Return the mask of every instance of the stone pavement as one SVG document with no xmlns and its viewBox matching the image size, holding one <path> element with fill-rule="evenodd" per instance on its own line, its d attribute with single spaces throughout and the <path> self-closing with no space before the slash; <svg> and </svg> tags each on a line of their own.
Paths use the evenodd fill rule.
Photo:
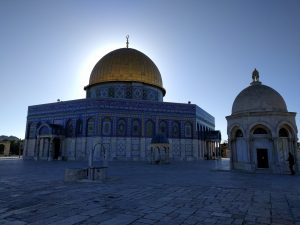
<svg viewBox="0 0 300 225">
<path fill-rule="evenodd" d="M 109 162 L 108 179 L 104 182 L 63 182 L 64 168 L 86 167 L 87 162 L 37 161 L 25 161 L 18 159 L 10 160 L 0 160 L 0 225 L 46 224 L 61 225 L 84 224 L 117 225 L 129 224 L 134 225 L 157 224 L 175 225 L 206 224 L 260 225 L 269 224 L 279 225 L 300 224 L 300 176 L 276 175 L 261 173 L 253 174 L 224 170 L 228 161 L 173 162 L 168 165 L 151 165 L 144 162 Z"/>
</svg>

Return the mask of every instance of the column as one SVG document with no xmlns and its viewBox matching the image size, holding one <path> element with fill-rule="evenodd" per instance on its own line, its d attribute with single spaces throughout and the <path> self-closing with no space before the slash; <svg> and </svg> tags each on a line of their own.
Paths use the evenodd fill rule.
<svg viewBox="0 0 300 225">
<path fill-rule="evenodd" d="M 38 160 L 39 159 L 39 155 L 40 143 L 40 138 L 37 138 L 37 141 L 35 150 L 35 154 L 33 155 L 35 155 L 35 159 Z"/>
<path fill-rule="evenodd" d="M 204 151 L 204 157 L 207 161 L 208 157 L 208 142 L 206 141 L 204 141 L 204 146 L 205 144 L 204 148 L 205 146 Z"/>
<path fill-rule="evenodd" d="M 248 150 L 250 155 L 250 159 L 249 160 L 251 165 L 251 169 L 252 171 L 256 170 L 256 166 L 253 153 L 253 149 L 252 148 L 254 147 L 253 144 L 254 141 L 253 138 L 249 137 L 248 140 Z"/>
<path fill-rule="evenodd" d="M 213 141 L 213 147 L 214 155 L 214 159 L 217 159 L 217 152 L 216 143 L 217 142 Z"/>
<path fill-rule="evenodd" d="M 215 155 L 214 150 L 214 141 L 211 141 L 211 157 L 213 160 L 215 156 L 213 155 Z"/>
<path fill-rule="evenodd" d="M 74 138 L 75 143 L 74 146 L 74 160 L 76 160 L 77 154 L 76 156 L 77 146 L 77 141 L 78 137 L 76 135 Z"/>
<path fill-rule="evenodd" d="M 205 158 L 206 144 L 206 143 L 203 139 L 201 142 L 202 150 L 202 156 L 204 160 Z"/>
<path fill-rule="evenodd" d="M 63 154 L 63 146 L 62 141 L 60 138 L 60 142 L 59 153 L 58 160 L 62 160 Z M 67 153 L 66 155 L 68 155 Z M 72 139 L 71 140 L 72 142 Z"/>
<path fill-rule="evenodd" d="M 217 149 L 218 153 L 218 158 L 222 159 L 221 158 L 221 145 L 220 140 L 218 143 L 217 141 L 218 151 Z"/>
<path fill-rule="evenodd" d="M 232 144 L 232 140 L 229 136 L 228 141 L 228 149 L 230 153 L 230 169 L 234 169 L 234 164 L 233 151 Z"/>
<path fill-rule="evenodd" d="M 300 160 L 299 156 L 300 157 L 297 144 L 297 139 L 294 138 L 293 140 L 294 150 L 295 168 L 295 172 L 297 173 L 298 172 L 299 174 L 300 170 L 300 167 L 299 162 L 300 164 Z"/>
<path fill-rule="evenodd" d="M 52 137 L 50 141 L 49 150 L 48 161 L 51 161 L 53 158 L 53 139 Z"/>
<path fill-rule="evenodd" d="M 272 168 L 274 172 L 278 173 L 280 169 L 279 167 L 280 167 L 278 160 L 278 138 L 276 137 L 274 138 L 272 138 L 273 145 L 271 146 L 273 146 L 272 157 L 273 157 L 272 160 Z"/>
<path fill-rule="evenodd" d="M 212 142 L 208 141 L 208 159 L 211 159 L 211 143 Z"/>
<path fill-rule="evenodd" d="M 43 155 L 45 147 L 45 138 L 40 139 L 42 140 L 42 142 L 41 146 L 39 150 L 39 156 L 43 158 Z"/>
<path fill-rule="evenodd" d="M 146 142 L 144 137 L 140 137 L 140 156 L 142 160 L 145 160 L 146 158 L 146 144 L 145 144 Z"/>
</svg>

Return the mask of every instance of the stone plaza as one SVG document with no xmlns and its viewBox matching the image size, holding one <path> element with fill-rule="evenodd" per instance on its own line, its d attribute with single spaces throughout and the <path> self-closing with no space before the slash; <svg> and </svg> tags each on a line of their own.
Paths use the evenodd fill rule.
<svg viewBox="0 0 300 225">
<path fill-rule="evenodd" d="M 76 224 L 125 225 L 165 224 L 170 225 L 182 224 L 186 225 L 195 224 L 206 224 L 263 225 L 268 224 L 281 225 L 300 224 L 300 176 L 280 175 L 266 173 L 266 171 L 251 173 L 229 170 L 229 159 L 186 162 L 178 161 L 160 165 L 152 165 L 146 162 L 120 161 L 109 162 L 107 179 L 103 181 L 90 181 L 64 182 L 64 172 L 66 168 L 81 168 L 87 166 L 87 162 L 43 161 L 24 160 L 11 158 L 6 160 L 2 158 L 0 162 L 0 224 L 4 225 L 43 224 L 67 225 Z"/>
</svg>

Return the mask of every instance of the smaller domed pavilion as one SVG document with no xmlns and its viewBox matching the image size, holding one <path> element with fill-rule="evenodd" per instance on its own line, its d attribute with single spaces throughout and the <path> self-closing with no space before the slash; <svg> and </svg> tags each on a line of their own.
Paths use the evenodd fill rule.
<svg viewBox="0 0 300 225">
<path fill-rule="evenodd" d="M 288 112 L 286 104 L 282 96 L 275 90 L 263 84 L 259 81 L 259 72 L 255 69 L 252 75 L 253 80 L 249 86 L 240 92 L 234 101 L 232 108 L 232 114 L 226 117 L 228 124 L 227 128 L 229 149 L 231 150 L 231 164 L 233 169 L 240 169 L 254 172 L 258 170 L 265 170 L 274 173 L 279 173 L 284 174 L 289 173 L 289 166 L 287 161 L 289 151 L 293 154 L 295 158 L 297 167 L 298 156 L 297 149 L 297 128 L 295 120 L 296 112 Z"/>
</svg>

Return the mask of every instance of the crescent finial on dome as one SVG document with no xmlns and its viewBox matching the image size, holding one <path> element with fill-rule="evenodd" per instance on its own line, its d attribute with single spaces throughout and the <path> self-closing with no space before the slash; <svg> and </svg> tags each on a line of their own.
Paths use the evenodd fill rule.
<svg viewBox="0 0 300 225">
<path fill-rule="evenodd" d="M 129 38 L 129 35 L 127 35 L 126 38 L 126 46 L 128 49 L 129 45 L 129 40 L 128 42 Z"/>
</svg>

